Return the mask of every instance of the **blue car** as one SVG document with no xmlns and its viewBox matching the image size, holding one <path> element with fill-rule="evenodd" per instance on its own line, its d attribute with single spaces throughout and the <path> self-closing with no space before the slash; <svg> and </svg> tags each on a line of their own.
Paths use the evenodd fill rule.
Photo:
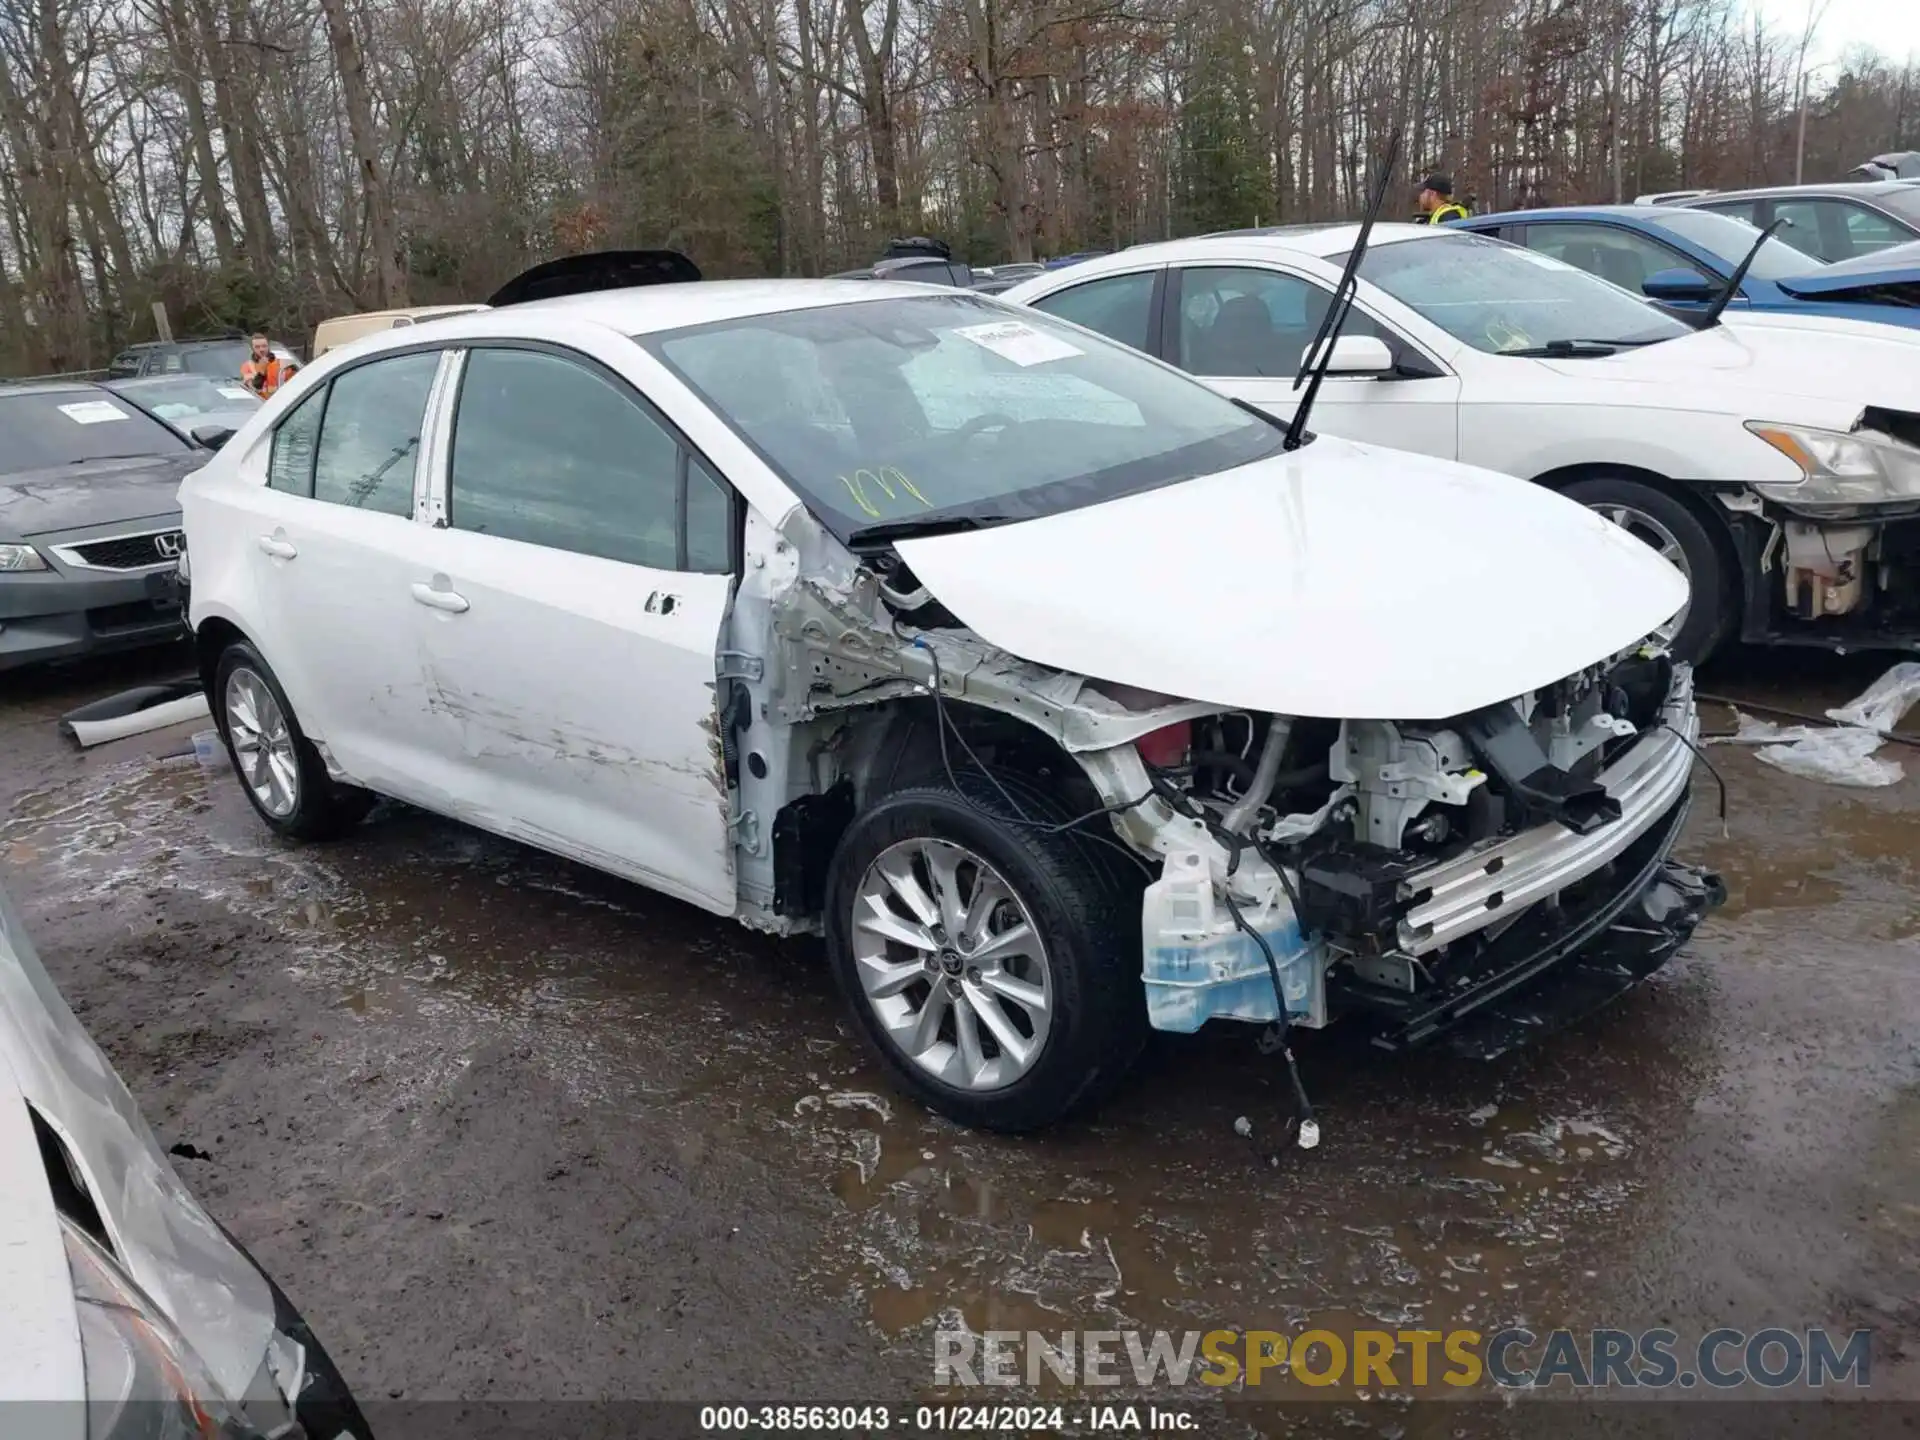
<svg viewBox="0 0 1920 1440">
<path fill-rule="evenodd" d="M 1552 257 L 1654 300 L 1678 314 L 1707 307 L 1754 244 L 1758 230 L 1744 221 L 1707 211 L 1644 205 L 1609 205 L 1502 212 L 1451 223 L 1458 227 L 1498 237 Z M 1762 245 L 1729 308 L 1761 312 L 1812 314 L 1920 328 L 1920 245 L 1902 245 L 1829 266 L 1774 236 Z"/>
</svg>

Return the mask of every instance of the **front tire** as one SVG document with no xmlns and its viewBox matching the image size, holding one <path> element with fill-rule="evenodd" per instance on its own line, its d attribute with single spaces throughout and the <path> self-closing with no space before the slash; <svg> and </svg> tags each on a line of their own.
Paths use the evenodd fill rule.
<svg viewBox="0 0 1920 1440">
<path fill-rule="evenodd" d="M 1124 860 L 1087 835 L 1045 829 L 1068 818 L 1046 795 L 1009 777 L 1002 781 L 1032 825 L 1015 816 L 985 776 L 965 773 L 895 792 L 853 820 L 837 847 L 828 875 L 826 933 L 830 964 L 860 1028 L 897 1084 L 929 1108 L 965 1125 L 1005 1132 L 1033 1131 L 1099 1102 L 1122 1079 L 1147 1038 L 1140 972 L 1139 885 Z"/>
<path fill-rule="evenodd" d="M 1689 579 L 1689 604 L 1669 625 L 1654 633 L 1679 660 L 1698 665 L 1706 660 L 1724 636 L 1737 610 L 1721 552 L 1706 525 L 1685 502 L 1644 481 L 1607 477 L 1573 483 L 1561 493 L 1599 513 L 1669 559 Z"/>
<path fill-rule="evenodd" d="M 315 747 L 306 738 L 276 677 L 252 644 L 237 640 L 223 652 L 216 670 L 214 693 L 216 715 L 234 770 L 251 805 L 268 826 L 285 838 L 310 841 L 334 838 L 355 826 L 371 807 L 373 797 L 366 792 L 332 782 Z"/>
</svg>

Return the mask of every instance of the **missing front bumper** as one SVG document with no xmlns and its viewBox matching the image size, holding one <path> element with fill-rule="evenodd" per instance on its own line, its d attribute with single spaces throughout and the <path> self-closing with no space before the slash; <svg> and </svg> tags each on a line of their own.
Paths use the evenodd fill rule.
<svg viewBox="0 0 1920 1440">
<path fill-rule="evenodd" d="M 1669 858 L 1689 808 L 1684 798 L 1606 868 L 1556 907 L 1541 906 L 1471 955 L 1442 961 L 1437 985 L 1414 994 L 1392 991 L 1341 972 L 1328 978 L 1329 999 L 1337 1005 L 1369 1012 L 1377 1028 L 1375 1043 L 1391 1051 L 1423 1047 L 1444 1037 L 1449 1050 L 1488 1059 L 1583 1017 L 1658 970 L 1686 943 L 1705 914 L 1725 901 L 1724 887 L 1716 874 Z"/>
</svg>

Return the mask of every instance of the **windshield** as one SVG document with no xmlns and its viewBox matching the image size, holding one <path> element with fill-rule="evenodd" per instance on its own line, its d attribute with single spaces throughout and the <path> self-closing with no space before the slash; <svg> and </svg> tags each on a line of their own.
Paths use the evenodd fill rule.
<svg viewBox="0 0 1920 1440">
<path fill-rule="evenodd" d="M 1032 312 L 1017 312 L 962 291 L 743 317 L 637 339 L 680 375 L 797 490 L 842 539 L 867 527 L 1034 517 L 1231 468 L 1280 451 L 1280 429 L 1132 350 Z"/>
<path fill-rule="evenodd" d="M 259 397 L 235 380 L 229 383 L 195 374 L 113 383 L 110 387 L 163 420 L 184 426 L 209 415 L 227 415 L 256 408 L 262 403 Z"/>
<path fill-rule="evenodd" d="M 11 395 L 0 392 L 0 468 L 11 474 L 91 460 L 177 453 L 189 447 L 179 435 L 133 406 L 102 390 L 60 390 Z"/>
<path fill-rule="evenodd" d="M 1705 210 L 1678 209 L 1661 214 L 1659 225 L 1723 261 L 1728 276 L 1752 248 L 1761 230 L 1745 220 Z M 1821 262 L 1779 238 L 1794 235 L 1793 227 L 1787 226 L 1760 246 L 1748 274 L 1765 281 L 1806 274 L 1820 267 Z"/>
<path fill-rule="evenodd" d="M 1360 276 L 1468 345 L 1488 353 L 1540 350 L 1550 345 L 1589 341 L 1641 344 L 1667 340 L 1692 333 L 1688 327 L 1615 286 L 1549 256 L 1476 235 L 1452 232 L 1371 247 L 1360 265 Z"/>
</svg>

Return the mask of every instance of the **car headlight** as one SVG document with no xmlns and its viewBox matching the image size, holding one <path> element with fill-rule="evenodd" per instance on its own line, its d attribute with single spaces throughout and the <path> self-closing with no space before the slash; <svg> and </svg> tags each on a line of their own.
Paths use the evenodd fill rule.
<svg viewBox="0 0 1920 1440">
<path fill-rule="evenodd" d="M 46 561 L 33 546 L 24 544 L 0 543 L 0 573 L 35 571 L 43 571 L 49 568 Z"/>
<path fill-rule="evenodd" d="M 1872 432 L 1840 432 L 1750 420 L 1746 428 L 1801 467 L 1801 481 L 1755 483 L 1753 488 L 1764 496 L 1803 510 L 1838 510 L 1895 503 L 1920 503 L 1920 449 Z"/>
<path fill-rule="evenodd" d="M 88 1440 L 263 1440 L 262 1432 L 234 1409 L 177 1329 L 101 1247 L 64 1216 L 61 1223 L 76 1304 L 85 1373 Z"/>
</svg>

